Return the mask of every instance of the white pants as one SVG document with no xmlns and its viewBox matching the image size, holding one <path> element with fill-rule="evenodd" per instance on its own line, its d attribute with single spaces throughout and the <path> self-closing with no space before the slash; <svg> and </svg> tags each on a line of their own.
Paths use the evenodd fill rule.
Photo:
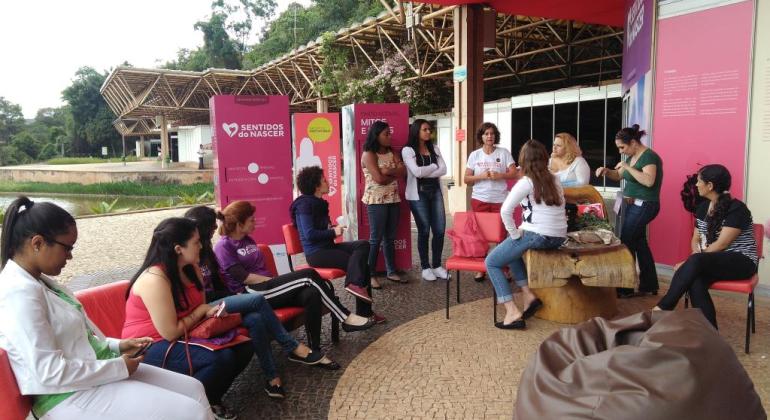
<svg viewBox="0 0 770 420">
<path fill-rule="evenodd" d="M 57 405 L 42 417 L 41 420 L 82 419 L 137 420 L 169 420 L 173 419 L 206 420 L 214 419 L 202 384 L 194 378 L 142 363 L 134 374 L 127 379 L 99 386 L 92 389 L 77 392 Z"/>
</svg>

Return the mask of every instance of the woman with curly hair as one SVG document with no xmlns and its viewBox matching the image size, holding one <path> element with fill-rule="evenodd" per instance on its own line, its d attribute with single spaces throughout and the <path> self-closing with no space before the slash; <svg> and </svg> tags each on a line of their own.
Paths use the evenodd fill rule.
<svg viewBox="0 0 770 420">
<path fill-rule="evenodd" d="M 731 197 L 729 190 L 731 183 L 731 175 L 724 166 L 717 164 L 705 165 L 698 173 L 696 186 L 699 196 L 705 198 L 697 207 L 695 212 L 696 220 L 691 243 L 692 253 L 686 260 L 675 265 L 675 271 L 669 290 L 654 309 L 673 310 L 685 292 L 689 292 L 693 307 L 701 309 L 704 316 L 717 328 L 716 313 L 707 288 L 717 280 L 749 278 L 757 272 L 758 259 L 756 243 L 753 234 L 753 223 L 751 213 L 744 203 Z M 692 195 L 683 193 L 683 198 L 695 199 Z M 691 203 L 685 202 L 685 208 L 692 207 Z"/>
<path fill-rule="evenodd" d="M 558 176 L 563 187 L 577 187 L 587 185 L 590 180 L 590 168 L 587 162 L 582 156 L 582 152 L 575 138 L 570 133 L 563 132 L 556 134 L 553 144 L 551 156 L 549 163 L 549 170 L 553 173 Z"/>
</svg>

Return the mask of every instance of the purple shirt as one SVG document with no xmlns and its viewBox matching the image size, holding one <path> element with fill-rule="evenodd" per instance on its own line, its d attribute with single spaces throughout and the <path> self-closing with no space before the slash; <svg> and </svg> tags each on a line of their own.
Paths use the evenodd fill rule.
<svg viewBox="0 0 770 420">
<path fill-rule="evenodd" d="M 234 240 L 224 235 L 214 247 L 214 251 L 222 271 L 224 283 L 229 290 L 234 293 L 241 293 L 245 291 L 245 285 L 241 282 L 233 278 L 227 271 L 229 268 L 239 264 L 249 273 L 272 277 L 272 275 L 265 266 L 264 257 L 257 247 L 252 237 L 246 236 L 239 240 Z"/>
</svg>

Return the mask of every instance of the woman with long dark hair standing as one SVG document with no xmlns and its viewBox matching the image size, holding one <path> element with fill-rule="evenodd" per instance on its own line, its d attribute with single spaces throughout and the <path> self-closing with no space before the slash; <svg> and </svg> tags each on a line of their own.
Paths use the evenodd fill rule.
<svg viewBox="0 0 770 420">
<path fill-rule="evenodd" d="M 520 152 L 521 178 L 513 187 L 503 203 L 500 213 L 509 236 L 488 254 L 485 264 L 497 296 L 497 302 L 504 304 L 506 311 L 505 320 L 494 325 L 501 329 L 525 329 L 525 320 L 534 315 L 536 311 L 542 307 L 542 302 L 529 290 L 527 273 L 522 256 L 528 249 L 554 249 L 562 245 L 566 237 L 567 227 L 563 190 L 557 176 L 551 173 L 548 168 L 549 155 L 544 145 L 536 140 L 529 140 L 523 146 Z M 511 287 L 507 280 L 503 271 L 504 267 L 508 267 L 521 291 L 525 308 L 522 312 L 514 303 Z M 513 218 L 513 212 L 516 205 L 522 205 L 522 224 L 517 227 Z"/>
<path fill-rule="evenodd" d="M 396 273 L 395 256 L 395 238 L 399 221 L 399 206 L 400 200 L 397 180 L 405 175 L 405 168 L 399 155 L 393 152 L 391 145 L 391 133 L 389 125 L 382 121 L 375 121 L 369 129 L 366 141 L 363 147 L 361 162 L 365 183 L 362 202 L 367 205 L 367 210 L 370 232 L 369 268 L 374 273 L 381 245 L 382 245 L 386 269 L 386 278 L 392 281 L 400 283 L 407 282 Z M 375 276 L 373 275 L 370 283 L 372 288 L 377 289 L 381 287 Z"/>
<path fill-rule="evenodd" d="M 57 276 L 71 258 L 78 236 L 75 220 L 68 212 L 52 203 L 32 201 L 22 196 L 13 201 L 6 210 L 0 243 L 0 345 L 6 352 L 21 393 L 32 398 L 32 413 L 37 418 L 49 420 L 62 419 L 144 418 L 169 419 L 187 418 L 201 420 L 213 418 L 203 386 L 195 379 L 141 363 L 144 356 L 134 357 L 135 353 L 153 341 L 148 337 L 128 339 L 107 338 L 87 316 L 82 306 L 72 293 L 50 276 Z"/>
<path fill-rule="evenodd" d="M 501 135 L 496 125 L 485 121 L 478 129 L 475 137 L 478 148 L 469 155 L 467 162 L 464 180 L 467 184 L 472 185 L 471 205 L 473 212 L 500 212 L 501 206 L 508 193 L 508 187 L 507 180 L 517 178 L 516 163 L 509 150 L 499 146 Z M 474 274 L 474 279 L 478 282 L 483 281 L 485 277 L 484 273 L 479 272 Z"/>
<path fill-rule="evenodd" d="M 171 371 L 187 374 L 192 370 L 192 375 L 203 384 L 215 415 L 222 419 L 234 419 L 238 417 L 222 404 L 222 397 L 238 375 L 250 362 L 253 352 L 247 343 L 240 343 L 228 348 L 213 350 L 200 346 L 189 346 L 189 360 L 184 345 L 173 345 L 178 339 L 184 339 L 185 334 L 204 319 L 215 316 L 217 308 L 205 303 L 203 287 L 196 268 L 200 257 L 200 238 L 195 222 L 185 218 L 173 217 L 161 221 L 155 229 L 143 263 L 131 280 L 127 293 L 124 325 L 122 333 L 124 337 L 150 336 L 154 342 L 145 355 L 145 362 L 159 367 L 164 366 Z"/>
<path fill-rule="evenodd" d="M 408 142 L 401 152 L 407 171 L 406 197 L 413 215 L 418 232 L 417 243 L 423 279 L 429 281 L 433 281 L 439 278 L 447 279 L 447 271 L 442 266 L 441 260 L 445 234 L 446 220 L 442 191 L 439 178 L 447 173 L 447 168 L 439 149 L 432 141 L 432 128 L 429 122 L 423 119 L 417 119 L 410 126 Z M 431 244 L 432 258 L 429 260 L 429 238 L 432 229 L 433 237 Z"/>
<path fill-rule="evenodd" d="M 751 213 L 744 203 L 730 195 L 731 175 L 723 165 L 713 164 L 702 167 L 698 173 L 696 185 L 698 196 L 706 198 L 695 207 L 695 226 L 691 242 L 692 254 L 684 261 L 676 264 L 670 287 L 666 294 L 659 302 L 655 309 L 673 310 L 681 297 L 688 291 L 694 308 L 699 308 L 712 325 L 717 328 L 716 312 L 708 290 L 710 285 L 718 280 L 739 279 L 749 278 L 757 272 L 758 262 L 757 246 L 753 233 L 753 223 Z M 693 208 L 693 203 L 685 203 L 685 208 Z M 683 194 L 682 196 L 695 200 L 691 195 Z"/>
<path fill-rule="evenodd" d="M 647 227 L 657 215 L 660 209 L 660 192 L 663 176 L 663 162 L 659 155 L 642 143 L 641 139 L 646 133 L 636 125 L 621 129 L 616 135 L 615 143 L 620 153 L 628 157 L 616 165 L 614 169 L 603 167 L 597 168 L 596 177 L 605 176 L 615 181 L 626 180 L 623 191 L 624 209 L 621 232 L 621 242 L 626 245 L 635 257 L 639 267 L 639 289 L 637 293 L 630 289 L 618 288 L 618 295 L 623 298 L 641 296 L 649 294 L 658 295 L 658 279 L 654 259 L 647 240 Z"/>
</svg>

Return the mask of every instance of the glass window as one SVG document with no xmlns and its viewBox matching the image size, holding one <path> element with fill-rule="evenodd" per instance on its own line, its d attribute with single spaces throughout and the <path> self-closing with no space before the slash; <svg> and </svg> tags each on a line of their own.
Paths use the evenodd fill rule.
<svg viewBox="0 0 770 420">
<path fill-rule="evenodd" d="M 579 132 L 578 140 L 584 156 L 593 172 L 597 168 L 605 165 L 604 158 L 605 151 L 604 132 L 605 101 L 603 100 L 580 101 L 579 105 L 580 109 Z M 604 186 L 602 178 L 595 178 L 592 173 L 591 184 L 595 186 Z"/>
<path fill-rule="evenodd" d="M 553 105 L 544 105 L 542 106 L 536 106 L 532 108 L 532 138 L 537 140 L 544 144 L 550 152 L 553 139 L 553 115 L 554 109 Z"/>
<path fill-rule="evenodd" d="M 531 138 L 531 108 L 527 107 L 528 108 L 518 108 L 512 109 L 512 139 L 511 137 L 512 144 L 512 148 L 511 152 L 518 165 L 518 157 L 520 149 L 525 142 Z"/>
</svg>

